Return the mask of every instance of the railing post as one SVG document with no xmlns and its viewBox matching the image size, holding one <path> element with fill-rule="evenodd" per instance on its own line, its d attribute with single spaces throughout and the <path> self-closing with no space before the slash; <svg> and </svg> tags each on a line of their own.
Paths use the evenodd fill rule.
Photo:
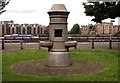
<svg viewBox="0 0 120 83">
<path fill-rule="evenodd" d="M 40 42 L 40 33 L 39 36 L 39 49 L 41 49 Z"/>
<path fill-rule="evenodd" d="M 111 22 L 116 22 L 114 20 L 110 20 L 109 33 L 110 37 L 109 44 L 109 49 L 112 49 L 112 29 L 113 23 Z"/>
<path fill-rule="evenodd" d="M 23 49 L 23 37 L 20 42 L 20 48 Z"/>
<path fill-rule="evenodd" d="M 92 39 L 92 49 L 94 49 L 94 39 Z"/>
<path fill-rule="evenodd" d="M 76 49 L 77 49 L 77 45 L 73 48 Z"/>
<path fill-rule="evenodd" d="M 109 49 L 112 49 L 112 38 L 110 36 L 109 45 Z"/>
<path fill-rule="evenodd" d="M 40 39 L 39 42 L 39 49 L 41 49 L 40 43 Z"/>
<path fill-rule="evenodd" d="M 2 49 L 4 49 L 4 36 L 2 39 Z"/>
</svg>

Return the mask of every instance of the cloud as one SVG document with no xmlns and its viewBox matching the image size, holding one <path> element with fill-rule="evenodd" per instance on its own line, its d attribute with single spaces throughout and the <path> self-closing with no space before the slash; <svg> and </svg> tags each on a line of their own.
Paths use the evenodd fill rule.
<svg viewBox="0 0 120 83">
<path fill-rule="evenodd" d="M 108 2 L 118 2 L 120 0 L 86 0 L 89 2 L 101 2 L 99 1 Z"/>
<path fill-rule="evenodd" d="M 8 10 L 5 12 L 14 13 L 30 13 L 39 12 L 36 10 Z"/>
</svg>

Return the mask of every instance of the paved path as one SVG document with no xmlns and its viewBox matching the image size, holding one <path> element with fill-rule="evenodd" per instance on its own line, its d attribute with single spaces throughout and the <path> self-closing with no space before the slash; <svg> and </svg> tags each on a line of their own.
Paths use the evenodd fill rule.
<svg viewBox="0 0 120 83">
<path fill-rule="evenodd" d="M 20 43 L 5 43 L 5 47 L 4 51 L 12 51 L 21 50 L 20 47 Z M 95 42 L 94 44 L 96 45 L 94 46 L 95 48 L 93 49 L 98 50 L 110 50 L 109 48 L 109 42 Z M 92 46 L 91 42 L 78 42 L 77 45 L 77 49 L 84 50 L 92 50 Z M 24 43 L 23 47 L 25 48 L 23 49 L 32 50 L 39 50 L 39 44 L 37 43 Z M 112 49 L 111 50 L 116 50 L 117 52 L 119 48 L 117 47 L 120 47 L 120 41 L 119 43 L 117 42 L 113 42 L 112 45 Z M 46 48 L 40 48 L 43 49 L 48 49 Z M 74 48 L 69 48 L 72 49 Z"/>
</svg>

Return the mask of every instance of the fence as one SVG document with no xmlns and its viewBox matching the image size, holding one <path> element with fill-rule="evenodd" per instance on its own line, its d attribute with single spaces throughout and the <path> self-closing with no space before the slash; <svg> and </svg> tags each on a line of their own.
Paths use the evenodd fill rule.
<svg viewBox="0 0 120 83">
<path fill-rule="evenodd" d="M 119 37 L 112 37 L 112 39 L 111 41 L 109 37 L 69 37 L 69 39 L 68 37 L 69 41 L 77 41 L 78 43 L 81 42 L 89 42 L 89 43 L 91 47 L 89 48 L 94 49 L 95 49 L 96 45 L 95 47 L 96 44 L 94 43 L 99 42 L 99 43 L 102 42 L 108 42 L 109 43 L 108 48 L 111 49 L 112 49 L 113 44 L 112 46 L 112 44 L 115 42 L 117 42 L 119 45 L 120 39 Z M 24 43 L 37 43 L 38 44 L 38 48 L 41 49 L 40 45 L 40 41 L 47 41 L 48 39 L 48 37 L 43 37 L 39 38 L 28 38 L 14 39 L 2 39 L 2 49 L 5 49 L 5 44 L 10 43 L 15 43 L 20 44 L 20 49 L 24 49 Z"/>
</svg>

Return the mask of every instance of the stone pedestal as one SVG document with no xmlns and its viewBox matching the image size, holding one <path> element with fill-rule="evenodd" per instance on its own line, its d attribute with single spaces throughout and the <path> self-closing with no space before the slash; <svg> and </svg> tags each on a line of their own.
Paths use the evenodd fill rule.
<svg viewBox="0 0 120 83">
<path fill-rule="evenodd" d="M 67 66 L 71 65 L 71 60 L 69 54 L 69 52 L 49 52 L 47 58 L 48 56 L 47 61 L 47 65 L 50 66 Z"/>
</svg>

